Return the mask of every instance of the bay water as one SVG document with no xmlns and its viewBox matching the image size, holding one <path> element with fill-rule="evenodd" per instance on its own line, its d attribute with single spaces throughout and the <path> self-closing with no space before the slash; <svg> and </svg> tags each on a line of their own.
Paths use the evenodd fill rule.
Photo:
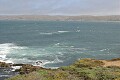
<svg viewBox="0 0 120 80">
<path fill-rule="evenodd" d="M 109 59 L 116 58 L 120 57 L 120 22 L 100 22 L 70 21 L 24 21 L 16 20 L 18 21 L 10 20 L 1 20 L 0 23 L 0 61 L 4 61 L 10 63 L 21 63 L 37 65 L 36 62 L 39 61 L 43 63 L 38 65 L 48 68 L 46 67 L 50 67 L 55 68 L 62 66 L 70 65 L 71 64 L 78 59 L 86 58 L 101 59 Z"/>
</svg>

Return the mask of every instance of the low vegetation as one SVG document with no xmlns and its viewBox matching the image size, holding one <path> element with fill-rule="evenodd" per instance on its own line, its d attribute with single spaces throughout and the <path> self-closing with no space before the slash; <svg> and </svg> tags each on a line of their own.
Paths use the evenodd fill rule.
<svg viewBox="0 0 120 80">
<path fill-rule="evenodd" d="M 120 58 L 116 58 L 114 59 L 109 60 L 111 61 L 116 61 L 120 60 Z"/>
<path fill-rule="evenodd" d="M 73 64 L 69 66 L 65 66 L 58 69 L 46 69 L 42 68 L 34 67 L 30 65 L 25 65 L 18 71 L 23 73 L 19 73 L 21 74 L 15 76 L 8 79 L 6 80 L 120 80 L 120 67 L 118 66 L 110 66 L 104 67 L 102 66 L 106 63 L 103 63 L 103 62 L 99 60 L 87 59 L 82 59 L 77 61 Z"/>
</svg>

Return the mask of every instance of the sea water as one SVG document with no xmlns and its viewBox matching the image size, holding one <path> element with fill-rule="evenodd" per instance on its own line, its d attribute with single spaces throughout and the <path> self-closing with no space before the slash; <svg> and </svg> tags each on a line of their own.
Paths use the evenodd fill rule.
<svg viewBox="0 0 120 80">
<path fill-rule="evenodd" d="M 28 64 L 39 65 L 47 68 L 48 67 L 56 68 L 62 66 L 70 65 L 71 64 L 75 61 L 79 59 L 85 58 L 102 59 L 109 59 L 116 58 L 120 57 L 120 22 L 94 22 L 74 21 L 23 21 L 17 20 L 19 21 L 5 20 L 1 20 L 0 23 L 0 61 L 2 61 L 10 63 L 23 63 Z M 36 62 L 40 62 L 38 61 L 42 62 L 40 64 L 36 64 Z"/>
</svg>

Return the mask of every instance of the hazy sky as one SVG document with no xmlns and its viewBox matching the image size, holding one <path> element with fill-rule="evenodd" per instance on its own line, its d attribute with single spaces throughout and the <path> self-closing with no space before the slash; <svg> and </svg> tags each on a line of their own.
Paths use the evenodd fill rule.
<svg viewBox="0 0 120 80">
<path fill-rule="evenodd" d="M 0 14 L 4 15 L 6 14 L 10 15 L 9 14 L 13 15 L 14 14 L 29 14 L 46 15 L 120 15 L 120 0 L 0 0 Z"/>
</svg>

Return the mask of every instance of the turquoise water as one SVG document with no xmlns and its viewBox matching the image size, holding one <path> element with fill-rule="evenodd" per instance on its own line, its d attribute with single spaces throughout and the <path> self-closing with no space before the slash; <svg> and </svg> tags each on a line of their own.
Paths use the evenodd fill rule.
<svg viewBox="0 0 120 80">
<path fill-rule="evenodd" d="M 120 57 L 120 22 L 88 22 L 68 21 L 0 21 L 0 61 L 3 61 L 15 63 L 29 63 L 35 65 L 39 65 L 45 67 L 58 67 L 67 65 L 72 64 L 75 60 L 83 58 L 87 58 L 104 59 L 110 59 Z M 41 64 L 36 64 L 36 61 L 40 61 L 43 63 Z"/>
</svg>

